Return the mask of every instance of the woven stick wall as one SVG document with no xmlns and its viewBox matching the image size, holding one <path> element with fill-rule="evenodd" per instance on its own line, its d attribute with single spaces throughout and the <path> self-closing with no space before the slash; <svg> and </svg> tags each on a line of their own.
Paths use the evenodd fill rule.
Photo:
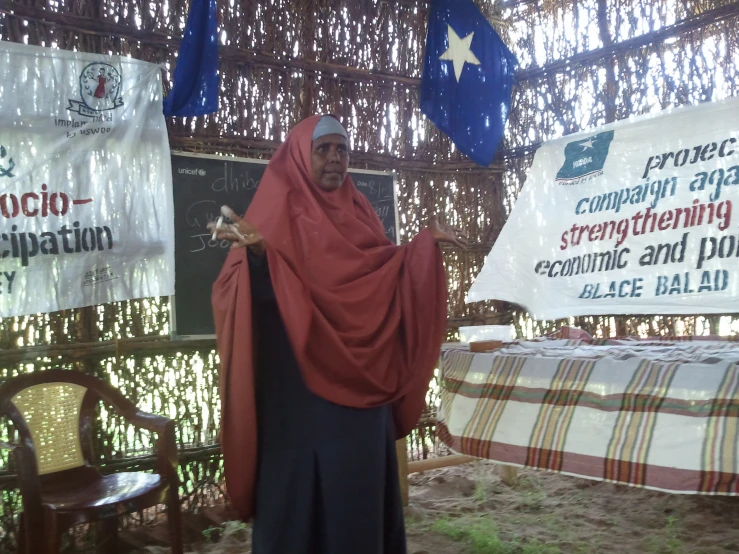
<svg viewBox="0 0 739 554">
<path fill-rule="evenodd" d="M 335 112 L 348 124 L 353 149 L 352 166 L 398 172 L 402 240 L 409 240 L 434 212 L 465 228 L 474 242 L 468 253 L 446 252 L 450 289 L 450 339 L 459 325 L 514 322 L 522 336 L 548 332 L 563 322 L 532 322 L 522 311 L 499 302 L 464 306 L 464 294 L 498 234 L 521 186 L 537 145 L 547 139 L 631 115 L 738 94 L 739 2 L 688 0 L 528 0 L 476 1 L 522 62 L 504 148 L 494 166 L 481 169 L 455 151 L 450 142 L 422 117 L 417 102 L 429 4 L 426 0 L 219 0 L 221 99 L 218 113 L 200 119 L 170 121 L 171 146 L 181 150 L 268 158 L 293 125 L 312 113 Z M 23 372 L 58 366 L 105 376 L 142 407 L 177 419 L 184 463 L 182 469 L 186 507 L 194 509 L 219 497 L 217 362 L 212 342 L 172 343 L 164 337 L 169 331 L 167 299 L 155 298 L 42 315 L 0 320 L 0 380 Z M 187 0 L 0 0 L 0 39 L 88 52 L 128 55 L 163 65 L 168 87 L 188 7 Z M 719 330 L 719 318 L 589 317 L 573 321 L 596 335 L 701 333 Z M 102 412 L 96 454 L 111 467 L 148 467 L 151 444 L 147 436 L 134 434 L 115 416 Z M 11 476 L 0 472 L 3 500 L 0 506 L 0 548 L 9 548 L 19 505 Z M 434 397 L 430 393 L 429 410 L 414 437 L 414 455 L 427 456 L 434 450 L 433 423 Z"/>
</svg>

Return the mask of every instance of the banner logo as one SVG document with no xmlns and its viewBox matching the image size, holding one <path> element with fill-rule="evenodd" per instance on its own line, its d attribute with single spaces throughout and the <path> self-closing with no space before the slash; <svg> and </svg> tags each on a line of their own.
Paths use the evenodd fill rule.
<svg viewBox="0 0 739 554">
<path fill-rule="evenodd" d="M 608 131 L 590 137 L 586 139 L 572 142 L 564 148 L 565 162 L 557 174 L 556 180 L 559 184 L 570 185 L 578 184 L 596 177 L 603 173 L 603 167 L 608 156 L 609 148 L 614 136 L 614 131 Z"/>
<path fill-rule="evenodd" d="M 206 176 L 207 172 L 203 169 L 180 168 L 178 170 L 179 175 L 180 174 L 191 175 Z"/>
<path fill-rule="evenodd" d="M 12 171 L 15 167 L 15 163 L 12 158 L 9 158 L 6 163 L 5 159 L 7 155 L 7 151 L 4 146 L 0 145 L 0 177 L 6 177 L 10 178 L 15 176 Z"/>
<path fill-rule="evenodd" d="M 80 92 L 81 100 L 69 100 L 68 110 L 86 117 L 100 117 L 102 112 L 117 109 L 123 105 L 123 100 L 121 96 L 122 78 L 120 73 L 114 66 L 104 63 L 92 63 L 85 67 L 80 76 Z"/>
</svg>

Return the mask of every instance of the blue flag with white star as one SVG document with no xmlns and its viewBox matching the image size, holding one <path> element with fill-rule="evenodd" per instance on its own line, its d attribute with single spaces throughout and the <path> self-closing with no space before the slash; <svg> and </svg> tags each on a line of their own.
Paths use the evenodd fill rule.
<svg viewBox="0 0 739 554">
<path fill-rule="evenodd" d="M 219 85 L 218 72 L 217 0 L 192 0 L 174 72 L 173 87 L 169 95 L 164 99 L 163 108 L 165 116 L 191 117 L 212 113 L 218 110 L 218 89 Z"/>
<path fill-rule="evenodd" d="M 433 0 L 431 5 L 420 97 L 421 110 L 438 128 L 449 136 L 458 149 L 480 165 L 490 166 L 503 134 L 510 107 L 511 92 L 517 60 L 476 6 L 472 0 Z"/>
</svg>

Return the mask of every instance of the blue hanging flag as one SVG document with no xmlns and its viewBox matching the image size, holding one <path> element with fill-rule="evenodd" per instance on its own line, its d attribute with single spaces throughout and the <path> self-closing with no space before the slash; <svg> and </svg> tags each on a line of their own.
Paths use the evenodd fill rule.
<svg viewBox="0 0 739 554">
<path fill-rule="evenodd" d="M 164 100 L 164 115 L 184 117 L 204 115 L 218 110 L 218 48 L 216 0 L 192 0 L 191 3 L 175 69 L 173 87 L 169 95 Z"/>
<path fill-rule="evenodd" d="M 425 58 L 420 97 L 421 110 L 439 129 L 448 135 L 460 151 L 482 166 L 490 166 L 502 136 L 509 111 L 514 72 L 517 60 L 476 6 L 472 0 L 433 0 L 430 11 Z"/>
</svg>

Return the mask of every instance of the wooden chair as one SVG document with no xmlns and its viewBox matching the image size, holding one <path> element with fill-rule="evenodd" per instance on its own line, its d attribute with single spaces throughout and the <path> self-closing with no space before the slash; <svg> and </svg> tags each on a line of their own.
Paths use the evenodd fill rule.
<svg viewBox="0 0 739 554">
<path fill-rule="evenodd" d="M 12 450 L 21 492 L 23 509 L 18 536 L 19 551 L 28 554 L 55 553 L 59 551 L 61 535 L 76 524 L 100 522 L 105 539 L 100 551 L 110 553 L 117 551 L 117 517 L 162 503 L 167 505 L 169 528 L 173 553 L 182 554 L 181 514 L 178 493 L 177 455 L 174 422 L 166 418 L 141 412 L 115 388 L 96 378 L 76 371 L 50 370 L 21 375 L 0 385 L 0 417 L 7 416 L 18 430 L 19 444 L 0 443 L 0 447 Z M 103 475 L 89 463 L 92 458 L 90 435 L 96 404 L 102 399 L 135 426 L 156 433 L 157 473 L 128 472 Z"/>
</svg>

